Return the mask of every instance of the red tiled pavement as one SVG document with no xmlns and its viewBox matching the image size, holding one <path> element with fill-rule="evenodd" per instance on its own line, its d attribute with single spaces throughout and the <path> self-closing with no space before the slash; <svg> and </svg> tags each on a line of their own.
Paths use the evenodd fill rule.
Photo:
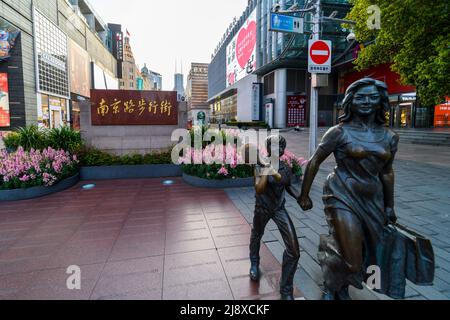
<svg viewBox="0 0 450 320">
<path fill-rule="evenodd" d="M 250 281 L 248 275 L 248 250 L 251 228 L 223 190 L 199 189 L 188 186 L 177 178 L 173 186 L 163 186 L 161 179 L 97 181 L 97 188 L 88 191 L 82 190 L 81 184 L 65 192 L 34 200 L 0 204 L 0 299 L 84 299 L 207 300 L 215 299 L 226 300 L 236 299 L 240 300 L 279 299 L 278 290 L 281 266 L 263 244 L 262 251 L 262 266 L 263 276 L 259 284 Z M 81 290 L 67 290 L 67 268 L 72 265 L 81 267 Z"/>
</svg>

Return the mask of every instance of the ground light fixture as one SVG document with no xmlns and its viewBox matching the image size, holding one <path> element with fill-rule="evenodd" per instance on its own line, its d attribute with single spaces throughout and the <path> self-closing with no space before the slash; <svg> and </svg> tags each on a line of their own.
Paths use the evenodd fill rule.
<svg viewBox="0 0 450 320">
<path fill-rule="evenodd" d="M 97 186 L 94 184 L 85 184 L 87 185 L 83 185 L 82 188 L 84 190 L 91 190 L 95 188 Z"/>
<path fill-rule="evenodd" d="M 172 180 L 165 180 L 164 182 L 163 180 L 163 185 L 166 186 L 170 186 L 175 184 L 176 183 Z"/>
</svg>

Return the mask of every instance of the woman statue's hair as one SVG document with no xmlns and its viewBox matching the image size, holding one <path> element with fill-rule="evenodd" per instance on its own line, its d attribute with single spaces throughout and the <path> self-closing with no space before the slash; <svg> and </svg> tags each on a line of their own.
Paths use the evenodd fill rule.
<svg viewBox="0 0 450 320">
<path fill-rule="evenodd" d="M 347 122 L 351 121 L 353 117 L 352 108 L 353 100 L 356 93 L 363 87 L 373 85 L 378 89 L 381 99 L 381 107 L 377 112 L 375 122 L 381 125 L 387 124 L 386 113 L 390 111 L 390 107 L 388 90 L 387 85 L 383 82 L 370 78 L 364 78 L 355 82 L 347 89 L 345 97 L 342 104 L 343 110 L 343 115 L 339 119 L 340 122 Z"/>
</svg>

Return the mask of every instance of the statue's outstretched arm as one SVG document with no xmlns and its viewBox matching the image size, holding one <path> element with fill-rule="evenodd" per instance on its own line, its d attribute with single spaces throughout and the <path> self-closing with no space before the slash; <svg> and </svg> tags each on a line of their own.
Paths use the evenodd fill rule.
<svg viewBox="0 0 450 320">
<path fill-rule="evenodd" d="M 309 195 L 314 181 L 316 177 L 321 165 L 331 154 L 323 149 L 319 147 L 319 148 L 309 162 L 307 167 L 305 173 L 301 194 L 298 200 L 301 204 L 305 200 L 309 199 Z M 312 207 L 306 209 L 302 207 L 303 209 L 308 210 L 312 209 Z M 307 208 L 310 205 L 306 205 Z"/>
</svg>

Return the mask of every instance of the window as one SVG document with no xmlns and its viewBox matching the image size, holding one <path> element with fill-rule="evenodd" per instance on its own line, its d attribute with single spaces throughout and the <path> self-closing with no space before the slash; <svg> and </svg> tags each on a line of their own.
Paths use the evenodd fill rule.
<svg viewBox="0 0 450 320">
<path fill-rule="evenodd" d="M 67 65 L 68 61 L 67 42 L 67 36 L 36 9 L 34 22 L 35 32 L 35 40 L 37 57 L 38 75 L 38 82 L 39 90 L 61 96 L 70 97 Z"/>
<path fill-rule="evenodd" d="M 275 90 L 274 85 L 275 87 L 275 74 L 273 73 L 270 74 L 264 77 L 264 93 L 265 97 L 267 95 L 274 94 Z"/>
</svg>

